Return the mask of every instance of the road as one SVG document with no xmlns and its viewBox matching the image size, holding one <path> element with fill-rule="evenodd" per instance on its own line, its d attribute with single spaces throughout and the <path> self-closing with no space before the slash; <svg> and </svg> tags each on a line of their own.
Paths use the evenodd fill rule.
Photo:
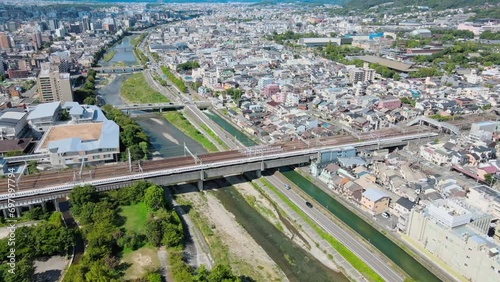
<svg viewBox="0 0 500 282">
<path fill-rule="evenodd" d="M 358 257 L 362 260 L 376 272 L 386 281 L 392 282 L 403 281 L 405 277 L 388 266 L 387 259 L 380 254 L 379 253 L 370 251 L 360 240 L 354 240 L 352 239 L 360 237 L 352 231 L 340 227 L 317 209 L 307 207 L 304 199 L 292 190 L 288 190 L 284 188 L 284 182 L 274 176 L 266 176 L 266 179 L 277 188 L 280 192 L 286 196 L 308 216 L 317 223 L 320 227 L 333 236 L 341 243 L 350 250 Z"/>
<path fill-rule="evenodd" d="M 196 105 L 193 101 L 190 95 L 187 95 L 183 93 L 170 82 L 168 87 L 162 86 L 153 79 L 151 72 L 155 72 L 160 78 L 163 74 L 147 50 L 143 49 L 145 40 L 139 46 L 152 63 L 153 70 L 145 70 L 144 75 L 148 84 L 171 100 L 171 101 L 185 104 L 185 112 L 193 118 L 197 123 L 206 125 L 211 130 L 231 149 L 243 148 L 245 146 L 237 140 L 235 140 L 229 134 L 213 121 L 204 114 Z"/>
</svg>

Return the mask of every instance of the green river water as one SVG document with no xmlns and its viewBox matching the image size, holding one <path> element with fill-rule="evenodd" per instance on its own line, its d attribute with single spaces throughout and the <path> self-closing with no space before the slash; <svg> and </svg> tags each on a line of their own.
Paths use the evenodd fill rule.
<svg viewBox="0 0 500 282">
<path fill-rule="evenodd" d="M 400 247 L 366 222 L 312 183 L 297 172 L 289 169 L 282 169 L 282 172 L 286 177 L 333 214 L 367 240 L 390 259 L 411 277 L 417 281 L 431 282 L 442 281 Z"/>
<path fill-rule="evenodd" d="M 328 268 L 282 233 L 247 203 L 241 194 L 234 187 L 224 187 L 226 188 L 216 190 L 215 194 L 227 210 L 232 213 L 237 221 L 267 253 L 280 268 L 291 282 L 298 282 L 315 281 L 313 282 L 332 281 L 339 282 L 350 281 L 341 273 L 335 272 Z"/>
</svg>

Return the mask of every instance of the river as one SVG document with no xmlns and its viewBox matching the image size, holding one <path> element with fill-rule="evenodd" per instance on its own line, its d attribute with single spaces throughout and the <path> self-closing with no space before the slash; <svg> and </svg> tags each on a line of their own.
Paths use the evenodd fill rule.
<svg viewBox="0 0 500 282">
<path fill-rule="evenodd" d="M 225 187 L 215 192 L 216 197 L 219 199 L 226 209 L 234 215 L 236 220 L 266 252 L 280 268 L 291 282 L 311 281 L 318 282 L 328 282 L 333 281 L 337 282 L 349 281 L 342 273 L 336 272 L 328 268 L 314 257 L 296 244 L 290 239 L 278 230 L 274 225 L 269 222 L 245 201 L 242 195 L 234 187 Z M 221 185 L 222 181 L 216 181 L 222 187 L 227 185 Z"/>
<path fill-rule="evenodd" d="M 102 66 L 112 66 L 118 63 L 128 66 L 137 64 L 135 57 L 133 53 L 133 47 L 130 42 L 133 36 L 128 36 L 123 38 L 120 44 L 115 45 L 112 49 L 115 53 L 113 57 L 110 61 L 106 62 L 102 59 L 97 63 Z"/>
<path fill-rule="evenodd" d="M 257 143 L 251 139 L 239 130 L 233 126 L 228 122 L 222 118 L 215 114 L 209 111 L 205 111 L 205 114 L 222 128 L 226 131 L 232 136 L 233 136 L 244 145 L 248 147 L 257 145 Z"/>
<path fill-rule="evenodd" d="M 295 171 L 288 168 L 282 168 L 281 170 L 286 177 L 338 218 L 367 240 L 390 259 L 416 281 L 424 281 L 428 282 L 441 281 L 436 276 L 388 238 L 362 219 L 338 202 L 333 198 L 308 180 Z"/>
</svg>

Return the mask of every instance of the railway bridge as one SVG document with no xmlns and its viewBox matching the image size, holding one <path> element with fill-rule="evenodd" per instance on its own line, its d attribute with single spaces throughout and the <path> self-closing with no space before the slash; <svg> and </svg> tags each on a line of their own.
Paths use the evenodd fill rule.
<svg viewBox="0 0 500 282">
<path fill-rule="evenodd" d="M 123 163 L 104 165 L 84 170 L 79 173 L 73 171 L 53 172 L 23 177 L 13 185 L 6 185 L 0 188 L 0 207 L 3 211 L 3 215 L 9 217 L 21 215 L 22 207 L 32 208 L 34 204 L 44 206 L 46 201 L 53 201 L 57 207 L 57 199 L 66 197 L 75 186 L 84 185 L 92 185 L 101 191 L 123 188 L 138 180 L 146 179 L 159 185 L 172 185 L 180 183 L 197 183 L 198 189 L 203 190 L 203 181 L 255 171 L 259 175 L 264 170 L 307 163 L 316 158 L 320 152 L 328 150 L 340 150 L 345 147 L 366 148 L 382 148 L 405 145 L 414 139 L 433 138 L 438 134 L 433 132 L 423 132 L 412 128 L 404 132 L 393 130 L 388 130 L 370 133 L 356 137 L 350 136 L 339 136 L 316 140 L 315 144 L 303 142 L 298 140 L 280 144 L 252 147 L 229 151 L 199 155 L 195 155 L 151 161 L 140 162 L 135 165 Z M 8 186 L 15 187 L 15 192 L 6 190 Z"/>
</svg>

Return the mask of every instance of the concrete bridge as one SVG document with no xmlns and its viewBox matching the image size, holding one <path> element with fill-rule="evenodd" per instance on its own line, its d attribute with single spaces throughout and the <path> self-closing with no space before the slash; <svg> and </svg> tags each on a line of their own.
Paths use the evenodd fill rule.
<svg viewBox="0 0 500 282">
<path fill-rule="evenodd" d="M 340 150 L 345 147 L 366 148 L 380 148 L 406 145 L 410 140 L 425 138 L 433 138 L 439 134 L 431 132 L 418 133 L 414 132 L 379 135 L 373 138 L 373 134 L 367 135 L 365 140 L 347 136 L 338 137 L 330 140 L 329 145 L 319 144 L 315 147 L 296 141 L 270 146 L 265 149 L 259 148 L 255 149 L 245 148 L 238 151 L 230 151 L 208 154 L 202 156 L 184 157 L 147 162 L 139 166 L 140 170 L 136 172 L 125 170 L 119 171 L 118 176 L 113 176 L 112 170 L 103 170 L 100 178 L 75 181 L 64 181 L 63 173 L 56 173 L 49 175 L 44 179 L 34 181 L 31 186 L 23 188 L 23 182 L 19 185 L 16 193 L 9 194 L 6 189 L 1 189 L 0 200 L 0 209 L 8 209 L 9 217 L 12 213 L 21 212 L 21 207 L 29 207 L 50 200 L 67 197 L 69 193 L 76 185 L 93 185 L 100 191 L 123 188 L 139 180 L 145 179 L 160 185 L 169 185 L 194 182 L 198 184 L 198 189 L 203 190 L 203 181 L 255 171 L 259 177 L 261 171 L 286 166 L 308 163 L 313 159 L 317 158 L 319 153 L 328 150 Z M 99 175 L 96 170 L 95 175 Z"/>
<path fill-rule="evenodd" d="M 133 51 L 133 47 L 116 47 L 114 48 L 113 49 L 113 50 L 118 51 L 124 52 L 129 51 L 129 52 Z"/>
<path fill-rule="evenodd" d="M 137 110 L 148 111 L 159 110 L 160 112 L 163 110 L 176 109 L 180 109 L 184 108 L 185 105 L 171 102 L 169 103 L 162 103 L 140 104 L 134 104 L 118 105 L 114 107 L 122 111 L 127 111 L 125 112 L 130 113 L 130 111 Z M 200 109 L 206 109 L 210 107 L 212 103 L 208 102 L 200 101 L 196 101 L 194 104 Z"/>
<path fill-rule="evenodd" d="M 440 122 L 434 119 L 430 118 L 426 116 L 420 116 L 410 121 L 405 125 L 410 126 L 417 124 L 421 125 L 426 124 L 428 124 L 436 127 L 441 130 L 441 129 L 445 129 L 456 135 L 460 135 L 460 131 L 458 127 L 454 125 L 444 122 Z"/>
<path fill-rule="evenodd" d="M 109 66 L 107 67 L 99 67 L 93 68 L 96 72 L 101 73 L 130 73 L 143 71 L 144 68 L 141 66 Z"/>
</svg>

